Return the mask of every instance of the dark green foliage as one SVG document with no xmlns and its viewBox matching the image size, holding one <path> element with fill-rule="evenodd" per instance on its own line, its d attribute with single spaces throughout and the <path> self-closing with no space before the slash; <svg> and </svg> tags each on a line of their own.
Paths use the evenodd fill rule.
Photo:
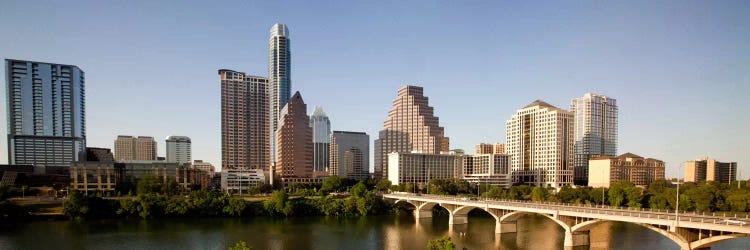
<svg viewBox="0 0 750 250">
<path fill-rule="evenodd" d="M 428 250 L 455 250 L 456 248 L 455 244 L 452 241 L 450 237 L 446 236 L 430 241 L 429 241 L 427 246 Z"/>
<path fill-rule="evenodd" d="M 379 191 L 385 191 L 391 188 L 392 186 L 392 184 L 390 180 L 385 179 L 383 180 L 382 180 L 376 184 L 375 189 Z"/>
<path fill-rule="evenodd" d="M 94 196 L 87 196 L 80 192 L 72 192 L 63 204 L 63 213 L 73 219 L 78 220 L 92 218 L 102 218 L 111 217 L 114 215 L 115 207 L 115 202 L 110 200 L 105 200 L 100 197 Z"/>
<path fill-rule="evenodd" d="M 319 191 L 322 195 L 326 195 L 332 192 L 336 192 L 343 191 L 346 187 L 343 180 L 340 177 L 336 176 L 331 176 L 327 178 L 326 178 L 323 183 Z"/>
<path fill-rule="evenodd" d="M 359 182 L 351 188 L 351 194 L 356 197 L 360 198 L 364 196 L 364 195 L 367 191 L 367 188 L 363 182 Z"/>
<path fill-rule="evenodd" d="M 545 188 L 539 187 L 535 187 L 532 189 L 531 196 L 531 200 L 534 201 L 545 201 L 547 196 L 548 190 Z"/>
<path fill-rule="evenodd" d="M 252 248 L 253 247 L 249 247 L 245 241 L 239 241 L 234 245 L 229 247 L 228 250 L 251 250 Z"/>
<path fill-rule="evenodd" d="M 462 179 L 434 179 L 429 181 L 428 186 L 428 190 L 430 194 L 447 195 L 470 194 L 476 194 L 476 188 L 473 188 L 466 180 Z"/>
</svg>

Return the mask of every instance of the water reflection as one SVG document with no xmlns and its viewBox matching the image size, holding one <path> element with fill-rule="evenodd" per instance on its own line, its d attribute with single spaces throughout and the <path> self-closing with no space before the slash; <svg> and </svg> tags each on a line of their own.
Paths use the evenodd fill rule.
<svg viewBox="0 0 750 250">
<path fill-rule="evenodd" d="M 494 233 L 495 219 L 487 214 L 473 212 L 469 215 L 468 224 L 448 226 L 448 215 L 437 214 L 433 217 L 415 221 L 412 214 L 404 213 L 399 215 L 358 218 L 332 218 L 316 217 L 283 219 L 277 218 L 234 219 L 226 218 L 208 218 L 152 221 L 128 220 L 85 222 L 81 223 L 65 221 L 37 222 L 22 224 L 0 225 L 0 249 L 225 249 L 241 239 L 257 249 L 425 249 L 429 240 L 449 235 L 460 249 L 563 249 L 563 231 L 557 224 L 542 216 L 526 215 L 518 220 L 517 233 L 499 235 Z M 626 223 L 606 222 L 592 226 L 590 234 L 590 249 L 678 249 L 677 245 L 662 235 L 640 226 Z M 750 242 L 750 238 L 730 240 L 716 245 L 711 249 L 745 249 Z"/>
</svg>

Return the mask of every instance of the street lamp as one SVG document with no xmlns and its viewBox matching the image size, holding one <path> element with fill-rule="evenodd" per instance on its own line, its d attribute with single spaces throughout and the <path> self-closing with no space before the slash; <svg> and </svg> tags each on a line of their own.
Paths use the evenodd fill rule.
<svg viewBox="0 0 750 250">
<path fill-rule="evenodd" d="M 679 193 L 680 181 L 679 176 L 680 176 L 679 172 L 680 172 L 683 165 L 683 163 L 680 163 L 679 167 L 678 165 L 678 173 L 676 199 L 675 219 L 676 223 L 680 222 L 678 217 L 679 215 Z"/>
</svg>

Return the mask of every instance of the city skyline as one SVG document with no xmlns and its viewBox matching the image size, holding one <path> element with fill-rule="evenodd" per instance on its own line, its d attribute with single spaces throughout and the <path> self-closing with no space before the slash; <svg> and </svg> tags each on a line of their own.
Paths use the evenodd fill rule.
<svg viewBox="0 0 750 250">
<path fill-rule="evenodd" d="M 680 6 L 670 14 L 674 6 L 602 6 L 578 4 L 554 13 L 554 7 L 521 4 L 527 16 L 494 17 L 479 7 L 449 6 L 430 6 L 424 21 L 407 18 L 407 10 L 418 7 L 410 3 L 402 10 L 394 11 L 394 20 L 337 22 L 343 15 L 307 22 L 311 15 L 294 16 L 308 7 L 328 13 L 336 9 L 330 6 L 298 6 L 285 14 L 267 15 L 240 22 L 227 14 L 225 18 L 198 23 L 169 22 L 168 18 L 180 19 L 209 14 L 196 10 L 182 12 L 167 10 L 164 18 L 141 8 L 159 3 L 124 6 L 90 5 L 103 13 L 56 12 L 55 8 L 76 8 L 58 3 L 28 3 L 31 7 L 9 2 L 0 4 L 0 31 L 18 34 L 0 42 L 1 57 L 77 65 L 86 70 L 87 146 L 108 148 L 118 134 L 145 134 L 160 138 L 177 133 L 193 138 L 194 159 L 203 159 L 220 167 L 220 91 L 216 83 L 216 69 L 230 68 L 256 75 L 264 75 L 267 62 L 267 28 L 277 22 L 287 23 L 293 31 L 295 39 L 293 89 L 304 93 L 308 105 L 321 105 L 336 122 L 331 129 L 359 131 L 377 135 L 396 89 L 409 83 L 423 86 L 453 148 L 469 151 L 480 142 L 505 141 L 504 121 L 520 107 L 537 98 L 564 109 L 571 99 L 588 92 L 616 97 L 620 109 L 618 151 L 642 153 L 666 161 L 667 177 L 679 176 L 677 166 L 685 161 L 708 155 L 720 161 L 737 161 L 741 170 L 750 158 L 742 150 L 746 136 L 742 132 L 750 123 L 742 108 L 750 106 L 741 93 L 748 93 L 748 74 L 740 65 L 748 64 L 749 27 L 735 24 L 748 23 L 747 6 L 722 3 L 708 7 L 697 3 Z M 33 41 L 45 33 L 12 26 L 31 11 L 39 13 L 29 25 L 42 25 L 49 11 L 62 20 L 89 25 L 78 37 L 52 30 L 58 37 L 56 43 Z M 461 37 L 477 29 L 464 30 L 471 23 L 451 18 L 441 21 L 450 10 L 460 14 L 475 11 L 481 20 L 496 20 L 480 28 L 490 36 L 485 42 Z M 416 41 L 405 46 L 381 39 L 396 29 L 411 30 L 405 37 Z M 128 11 L 155 24 L 146 28 L 142 23 L 114 21 Z M 364 4 L 355 4 L 350 15 L 367 17 Z M 237 57 L 216 56 L 218 48 L 237 50 Z M 242 33 L 229 39 L 216 35 L 229 29 Z M 167 34 L 162 41 L 131 37 L 161 34 Z M 286 4 L 259 4 L 259 9 L 275 9 Z M 98 23 L 87 24 L 101 15 L 115 15 Z M 329 98 L 332 93 L 348 93 L 335 101 Z M 713 97 L 710 102 L 688 101 L 704 99 L 709 92 Z M 218 6 L 206 5 L 203 11 L 213 12 Z M 449 60 L 472 56 L 478 61 Z M 587 23 L 585 18 L 595 18 L 600 24 Z M 165 91 L 174 91 L 176 97 L 165 97 Z M 228 28 L 217 28 L 211 25 L 228 23 Z M 438 41 L 441 32 L 451 36 Z M 192 34 L 201 39 L 182 39 Z M 386 4 L 377 10 L 395 8 Z M 421 26 L 416 32 L 406 26 Z M 129 46 L 118 46 L 119 38 Z M 508 25 L 500 24 L 506 18 L 512 23 Z M 607 31 L 614 28 L 624 36 Z M 702 117 L 684 123 L 688 117 Z M 691 144 L 696 139 L 703 140 L 699 145 Z M 160 152 L 166 152 L 164 146 L 158 144 Z M 557 42 L 537 41 L 534 37 Z M 7 162 L 7 155 L 3 155 L 0 162 Z M 110 26 L 121 27 L 112 33 Z M 319 34 L 338 38 L 329 40 Z M 544 14 L 555 14 L 546 20 Z M 138 95 L 139 103 L 131 102 Z"/>
</svg>

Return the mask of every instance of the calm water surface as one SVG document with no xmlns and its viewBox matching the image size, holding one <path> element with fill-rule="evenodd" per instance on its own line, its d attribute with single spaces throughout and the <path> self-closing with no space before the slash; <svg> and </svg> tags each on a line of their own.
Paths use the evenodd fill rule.
<svg viewBox="0 0 750 250">
<path fill-rule="evenodd" d="M 416 223 L 411 215 L 405 213 L 401 215 L 380 216 L 361 218 L 334 218 L 316 217 L 283 219 L 279 218 L 251 218 L 247 219 L 213 218 L 175 219 L 146 221 L 136 220 L 103 221 L 89 222 L 51 221 L 9 225 L 0 225 L 0 249 L 224 249 L 242 239 L 255 249 L 425 249 L 428 240 L 449 234 L 460 249 L 464 247 L 471 249 L 562 249 L 563 232 L 555 223 L 541 216 L 526 216 L 518 221 L 518 233 L 498 236 L 494 233 L 494 219 L 488 215 L 470 215 L 468 224 L 449 227 L 447 215 L 437 216 L 431 219 L 423 219 Z M 604 223 L 592 228 L 590 249 L 679 249 L 676 244 L 659 234 L 639 226 L 625 223 Z M 750 249 L 750 238 L 729 240 L 716 245 L 711 249 Z"/>
</svg>

